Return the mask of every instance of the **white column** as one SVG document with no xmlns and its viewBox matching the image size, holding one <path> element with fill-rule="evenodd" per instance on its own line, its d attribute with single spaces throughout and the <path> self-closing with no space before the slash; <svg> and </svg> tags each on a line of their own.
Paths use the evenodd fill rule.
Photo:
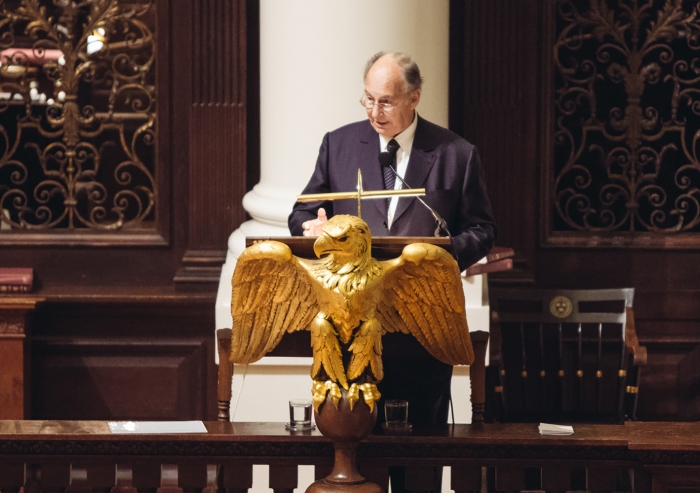
<svg viewBox="0 0 700 493">
<path fill-rule="evenodd" d="M 241 225 L 229 238 L 227 260 L 222 269 L 216 306 L 216 328 L 231 328 L 230 304 L 232 275 L 236 260 L 243 250 L 246 236 L 288 236 L 287 219 L 295 200 L 311 176 L 324 133 L 346 124 L 366 118 L 366 114 L 359 102 L 363 89 L 363 71 L 366 60 L 377 51 L 401 51 L 411 55 L 420 66 L 425 82 L 418 112 L 427 119 L 446 127 L 448 122 L 449 0 L 262 0 L 260 8 L 261 152 L 261 181 L 244 197 L 243 206 L 253 219 Z"/>
</svg>

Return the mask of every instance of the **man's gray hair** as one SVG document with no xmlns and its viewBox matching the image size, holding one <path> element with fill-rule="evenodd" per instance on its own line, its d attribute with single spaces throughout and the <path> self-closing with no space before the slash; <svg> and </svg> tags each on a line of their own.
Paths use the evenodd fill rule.
<svg viewBox="0 0 700 493">
<path fill-rule="evenodd" d="M 394 52 L 396 53 L 391 53 L 399 66 L 403 76 L 405 93 L 408 94 L 421 89 L 423 80 L 421 76 L 419 67 L 411 58 L 410 56 L 400 52 Z M 377 60 L 386 54 L 385 52 L 381 51 L 372 56 L 367 62 L 364 72 L 364 79 L 371 68 Z"/>
</svg>

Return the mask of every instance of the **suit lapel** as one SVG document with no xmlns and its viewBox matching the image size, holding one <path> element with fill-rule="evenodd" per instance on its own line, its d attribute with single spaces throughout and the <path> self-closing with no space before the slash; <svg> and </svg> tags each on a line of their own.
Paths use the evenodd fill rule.
<svg viewBox="0 0 700 493">
<path fill-rule="evenodd" d="M 359 163 L 362 173 L 363 185 L 363 189 L 368 191 L 373 190 L 384 190 L 384 181 L 382 171 L 378 160 L 378 156 L 380 151 L 378 134 L 374 130 L 367 119 L 366 130 L 360 137 L 360 146 Z M 375 206 L 386 220 L 389 207 L 386 200 L 374 199 L 363 203 L 363 208 L 365 204 L 369 207 Z M 367 204 L 370 201 L 373 205 Z"/>
<path fill-rule="evenodd" d="M 435 163 L 436 154 L 434 153 L 435 145 L 429 135 L 427 135 L 423 119 L 419 115 L 416 131 L 409 161 L 404 179 L 411 188 L 422 188 L 431 170 Z M 393 224 L 397 221 L 406 210 L 414 199 L 412 198 L 400 198 L 394 215 Z"/>
</svg>

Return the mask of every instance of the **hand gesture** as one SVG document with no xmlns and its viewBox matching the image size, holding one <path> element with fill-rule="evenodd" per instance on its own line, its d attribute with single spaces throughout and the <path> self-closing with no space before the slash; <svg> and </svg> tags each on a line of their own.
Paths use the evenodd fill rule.
<svg viewBox="0 0 700 493">
<path fill-rule="evenodd" d="M 320 236 L 321 232 L 321 228 L 327 220 L 326 212 L 324 208 L 319 208 L 318 213 L 317 219 L 307 221 L 302 223 L 303 231 L 303 236 Z"/>
</svg>

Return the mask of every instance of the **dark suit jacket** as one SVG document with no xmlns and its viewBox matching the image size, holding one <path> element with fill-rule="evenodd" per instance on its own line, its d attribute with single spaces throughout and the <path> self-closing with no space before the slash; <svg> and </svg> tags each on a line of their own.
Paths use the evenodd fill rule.
<svg viewBox="0 0 700 493">
<path fill-rule="evenodd" d="M 483 172 L 477 150 L 472 144 L 450 131 L 427 121 L 419 116 L 411 154 L 404 179 L 411 188 L 426 188 L 424 200 L 444 218 L 452 235 L 460 266 L 463 270 L 487 254 L 493 246 L 496 229 L 483 177 Z M 314 193 L 352 191 L 356 189 L 358 167 L 362 170 L 363 190 L 384 190 L 383 176 L 378 159 L 380 150 L 378 136 L 367 119 L 340 128 L 326 134 L 321 145 L 315 170 L 303 193 Z M 367 200 L 362 202 L 362 219 L 367 222 L 373 236 L 433 236 L 436 226 L 432 215 L 414 198 L 400 198 L 390 230 L 386 228 L 387 200 Z M 331 202 L 297 203 L 289 217 L 289 227 L 292 235 L 302 235 L 302 222 L 316 218 L 318 207 L 324 207 L 329 218 L 335 214 L 357 214 L 357 204 L 355 199 Z"/>
<path fill-rule="evenodd" d="M 426 188 L 424 200 L 447 221 L 462 270 L 486 255 L 493 246 L 496 231 L 477 150 L 473 145 L 452 132 L 419 117 L 405 179 L 411 188 Z M 407 399 L 409 403 L 409 420 L 414 423 L 446 423 L 452 367 L 436 360 L 410 335 L 390 332 L 382 337 L 385 376 L 378 386 L 383 398 L 378 405 L 381 410 L 385 399 Z M 378 159 L 380 150 L 378 135 L 367 120 L 345 126 L 326 134 L 321 145 L 315 170 L 303 193 L 316 193 L 352 191 L 356 189 L 358 167 L 362 170 L 363 190 L 384 190 L 383 176 Z M 433 216 L 414 198 L 400 198 L 390 230 L 386 228 L 388 205 L 386 200 L 367 200 L 362 202 L 362 219 L 367 222 L 373 236 L 433 236 L 436 226 Z M 302 235 L 302 222 L 316 218 L 318 207 L 324 207 L 329 218 L 335 214 L 357 214 L 356 199 L 330 202 L 297 203 L 289 217 L 289 227 L 292 235 Z"/>
</svg>

